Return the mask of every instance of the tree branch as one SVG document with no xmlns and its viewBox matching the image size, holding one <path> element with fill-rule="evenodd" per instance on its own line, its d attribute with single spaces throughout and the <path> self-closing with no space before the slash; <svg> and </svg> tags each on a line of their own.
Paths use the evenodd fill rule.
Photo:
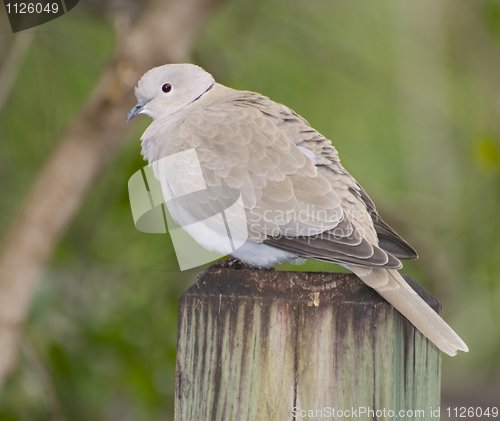
<svg viewBox="0 0 500 421">
<path fill-rule="evenodd" d="M 194 40 L 212 13 L 223 0 L 172 0 L 168 1 L 157 1 L 147 8 L 133 26 L 120 32 L 124 37 L 119 43 L 114 61 L 104 73 L 82 112 L 64 133 L 58 146 L 36 179 L 6 236 L 0 256 L 0 387 L 13 366 L 17 331 L 25 319 L 35 288 L 55 245 L 70 223 L 105 166 L 123 143 L 133 126 L 125 123 L 125 116 L 136 101 L 132 89 L 141 75 L 151 68 L 169 62 L 186 61 Z"/>
<path fill-rule="evenodd" d="M 16 34 L 7 55 L 2 64 L 0 71 L 0 112 L 1 112 L 6 102 L 15 83 L 19 70 L 27 51 L 32 43 L 34 36 L 33 30 Z"/>
</svg>

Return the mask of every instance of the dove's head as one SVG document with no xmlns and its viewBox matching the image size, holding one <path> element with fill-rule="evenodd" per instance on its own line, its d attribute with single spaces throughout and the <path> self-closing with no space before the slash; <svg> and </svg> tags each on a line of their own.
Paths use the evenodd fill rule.
<svg viewBox="0 0 500 421">
<path fill-rule="evenodd" d="M 166 117 L 182 109 L 197 99 L 210 89 L 215 83 L 213 77 L 203 69 L 195 65 L 189 64 L 171 64 L 154 68 L 144 74 L 138 83 L 135 92 L 138 102 L 136 106 L 127 114 L 127 122 L 138 114 L 146 114 L 154 119 L 162 117 Z"/>
</svg>

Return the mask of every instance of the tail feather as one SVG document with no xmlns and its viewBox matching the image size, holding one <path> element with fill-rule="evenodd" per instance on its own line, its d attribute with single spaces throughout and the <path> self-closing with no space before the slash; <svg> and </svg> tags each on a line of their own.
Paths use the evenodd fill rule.
<svg viewBox="0 0 500 421">
<path fill-rule="evenodd" d="M 357 275 L 364 282 L 375 290 L 390 303 L 431 341 L 441 350 L 449 355 L 454 356 L 458 350 L 468 352 L 468 348 L 462 340 L 440 316 L 410 287 L 396 269 L 367 268 L 350 266 L 349 269 Z"/>
</svg>

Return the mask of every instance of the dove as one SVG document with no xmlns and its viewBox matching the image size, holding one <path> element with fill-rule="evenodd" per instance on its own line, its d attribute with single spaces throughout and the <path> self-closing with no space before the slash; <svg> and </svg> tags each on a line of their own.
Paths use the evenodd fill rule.
<svg viewBox="0 0 500 421">
<path fill-rule="evenodd" d="M 406 282 L 398 271 L 402 266 L 401 260 L 418 258 L 416 251 L 381 219 L 372 200 L 360 185 L 341 164 L 337 151 L 329 140 L 312 128 L 306 120 L 289 108 L 255 92 L 235 90 L 215 82 L 211 74 L 194 64 L 170 64 L 151 69 L 141 77 L 135 90 L 138 103 L 127 115 L 127 122 L 139 114 L 145 114 L 154 119 L 141 137 L 142 155 L 151 165 L 160 182 L 170 215 L 202 246 L 223 255 L 230 255 L 251 266 L 265 268 L 284 262 L 300 263 L 308 259 L 335 263 L 351 271 L 388 301 L 422 333 L 442 351 L 452 356 L 459 350 L 468 352 L 467 346 L 451 328 Z M 240 211 L 226 212 L 227 219 L 210 217 L 233 203 L 240 203 Z M 234 242 L 227 242 L 227 224 L 238 227 Z M 187 194 L 203 187 L 206 194 L 199 196 Z M 195 186 L 200 175 L 204 179 L 202 186 Z"/>
</svg>

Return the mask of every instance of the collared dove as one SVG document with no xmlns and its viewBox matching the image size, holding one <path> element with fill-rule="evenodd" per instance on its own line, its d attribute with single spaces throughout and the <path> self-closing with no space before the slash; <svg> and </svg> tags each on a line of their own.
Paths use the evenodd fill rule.
<svg viewBox="0 0 500 421">
<path fill-rule="evenodd" d="M 398 272 L 402 265 L 399 259 L 417 259 L 416 251 L 380 218 L 372 201 L 364 190 L 340 163 L 337 151 L 326 138 L 311 127 L 306 120 L 287 107 L 257 93 L 231 89 L 215 82 L 212 76 L 200 67 L 190 64 L 171 64 L 152 69 L 141 78 L 135 91 L 139 103 L 127 114 L 127 121 L 139 114 L 146 114 L 154 119 L 142 136 L 142 154 L 153 166 L 156 177 L 160 180 L 165 200 L 183 196 L 200 167 L 205 182 L 208 198 L 202 199 L 193 196 L 188 200 L 167 205 L 170 213 L 199 244 L 222 255 L 229 254 L 252 266 L 267 267 L 283 262 L 310 259 L 336 263 L 353 272 L 388 301 L 443 352 L 454 356 L 458 349 L 467 352 L 468 348 L 456 333 L 415 293 Z M 227 221 L 199 223 L 192 229 L 186 219 L 201 221 L 216 213 L 217 205 L 234 196 L 234 190 L 240 195 L 245 217 L 244 244 L 235 250 L 227 246 Z M 170 166 L 160 165 L 161 159 L 194 149 L 197 162 L 187 159 L 170 159 Z M 234 211 L 232 218 L 241 220 L 241 215 Z"/>
</svg>

